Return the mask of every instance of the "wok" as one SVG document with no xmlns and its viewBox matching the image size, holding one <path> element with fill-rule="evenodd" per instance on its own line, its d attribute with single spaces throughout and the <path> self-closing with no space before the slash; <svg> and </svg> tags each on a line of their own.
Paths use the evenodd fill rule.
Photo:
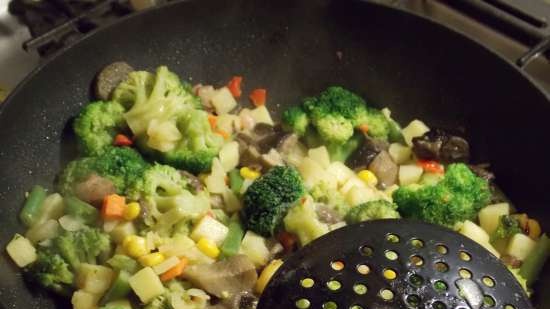
<svg viewBox="0 0 550 309">
<path fill-rule="evenodd" d="M 33 72 L 11 95 L 0 109 L 0 204 L 2 208 L 0 239 L 3 248 L 15 233 L 24 230 L 17 218 L 26 190 L 36 183 L 52 186 L 57 171 L 76 154 L 69 121 L 92 97 L 90 87 L 93 77 L 105 65 L 122 59 L 137 68 L 148 69 L 164 64 L 191 82 L 206 82 L 222 85 L 234 74 L 245 76 L 245 93 L 254 87 L 266 87 L 269 91 L 268 105 L 276 111 L 295 103 L 303 96 L 315 94 L 329 85 L 342 85 L 364 95 L 373 106 L 390 108 L 397 120 L 404 124 L 417 117 L 430 125 L 463 131 L 472 145 L 474 162 L 490 162 L 498 183 L 517 207 L 540 221 L 546 231 L 550 231 L 550 151 L 547 122 L 550 111 L 549 96 L 517 67 L 463 35 L 427 19 L 371 2 L 281 0 L 277 1 L 227 0 L 219 1 L 204 0 L 174 3 L 129 17 L 100 30 L 57 55 Z M 14 265 L 4 253 L 1 259 L 0 302 L 4 308 L 62 308 L 70 305 L 24 282 Z M 550 290 L 550 267 L 545 268 L 534 301 L 538 308 L 550 308 L 550 296 L 542 293 Z"/>
</svg>

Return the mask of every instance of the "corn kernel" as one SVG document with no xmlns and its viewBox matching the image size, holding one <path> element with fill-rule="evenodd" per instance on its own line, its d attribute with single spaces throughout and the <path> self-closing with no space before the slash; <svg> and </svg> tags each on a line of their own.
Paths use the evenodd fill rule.
<svg viewBox="0 0 550 309">
<path fill-rule="evenodd" d="M 164 254 L 157 252 L 154 253 L 150 253 L 142 256 L 138 259 L 141 264 L 146 267 L 152 267 L 157 265 L 161 263 L 165 260 Z"/>
<path fill-rule="evenodd" d="M 214 242 L 208 239 L 203 237 L 197 242 L 197 246 L 199 250 L 203 252 L 206 255 L 212 258 L 216 258 L 219 256 L 220 252 L 219 248 L 218 248 Z"/>
<path fill-rule="evenodd" d="M 374 186 L 378 183 L 378 180 L 376 176 L 371 171 L 367 170 L 362 170 L 357 174 L 359 178 L 369 185 Z"/>
<path fill-rule="evenodd" d="M 279 259 L 275 259 L 270 262 L 263 270 L 260 275 L 255 285 L 255 289 L 256 293 L 261 294 L 269 282 L 272 277 L 278 269 L 282 266 L 283 262 Z"/>
<path fill-rule="evenodd" d="M 244 167 L 240 169 L 240 174 L 243 178 L 247 179 L 254 180 L 260 176 L 260 173 L 251 169 L 247 167 Z"/>
<path fill-rule="evenodd" d="M 130 221 L 136 219 L 139 215 L 141 211 L 141 208 L 139 203 L 135 202 L 132 202 L 128 204 L 124 211 L 123 215 L 125 220 Z"/>
<path fill-rule="evenodd" d="M 145 238 L 135 235 L 129 235 L 124 239 L 123 243 L 123 247 L 127 254 L 135 258 L 145 255 L 149 253 L 146 248 L 146 242 Z"/>
</svg>

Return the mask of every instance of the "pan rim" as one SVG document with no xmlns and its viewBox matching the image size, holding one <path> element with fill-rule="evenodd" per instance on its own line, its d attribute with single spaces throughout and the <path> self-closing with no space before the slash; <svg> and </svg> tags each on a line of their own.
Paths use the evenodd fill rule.
<svg viewBox="0 0 550 309">
<path fill-rule="evenodd" d="M 156 14 L 171 7 L 185 4 L 196 0 L 175 0 L 177 1 L 168 2 L 150 9 L 145 10 L 132 13 L 121 18 L 110 22 L 104 26 L 93 30 L 85 35 L 79 40 L 63 47 L 48 58 L 34 69 L 9 93 L 7 98 L 0 105 L 0 116 L 2 116 L 7 107 L 11 105 L 17 95 L 22 92 L 28 83 L 45 68 L 50 65 L 57 59 L 64 56 L 69 50 L 87 42 L 103 32 L 108 31 L 120 24 L 122 24 L 145 15 Z M 524 70 L 517 66 L 508 59 L 499 53 L 482 44 L 479 40 L 470 36 L 461 30 L 453 28 L 434 19 L 415 12 L 408 11 L 401 7 L 383 3 L 376 0 L 358 0 L 358 2 L 362 2 L 396 12 L 402 16 L 411 16 L 417 19 L 430 24 L 435 27 L 439 27 L 450 33 L 461 37 L 472 42 L 480 48 L 491 54 L 499 60 L 503 64 L 511 67 L 517 73 L 524 77 L 534 89 L 550 103 L 550 92 L 548 92 L 530 75 Z"/>
</svg>

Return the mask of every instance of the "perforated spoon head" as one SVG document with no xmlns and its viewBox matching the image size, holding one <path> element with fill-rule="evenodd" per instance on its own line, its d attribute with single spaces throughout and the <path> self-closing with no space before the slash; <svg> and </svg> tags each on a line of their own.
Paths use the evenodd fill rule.
<svg viewBox="0 0 550 309">
<path fill-rule="evenodd" d="M 388 219 L 371 221 L 344 227 L 330 233 L 312 242 L 288 258 L 270 281 L 259 302 L 258 309 L 292 308 L 303 309 L 358 309 L 391 308 L 461 309 L 493 308 L 498 309 L 533 309 L 527 295 L 513 275 L 499 259 L 472 240 L 447 228 L 417 221 Z"/>
</svg>

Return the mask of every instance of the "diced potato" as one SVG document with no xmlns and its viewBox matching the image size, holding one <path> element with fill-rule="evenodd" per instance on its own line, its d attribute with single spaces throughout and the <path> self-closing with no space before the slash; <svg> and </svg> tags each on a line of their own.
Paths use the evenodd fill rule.
<svg viewBox="0 0 550 309">
<path fill-rule="evenodd" d="M 228 188 L 222 195 L 225 207 L 225 210 L 229 213 L 233 213 L 239 211 L 242 207 L 242 203 L 232 190 Z"/>
<path fill-rule="evenodd" d="M 87 292 L 101 296 L 104 292 L 108 290 L 114 278 L 115 274 L 113 270 L 105 266 L 82 263 L 79 267 L 77 273 L 76 280 L 76 284 L 79 289 Z"/>
<path fill-rule="evenodd" d="M 118 244 L 121 244 L 126 237 L 130 235 L 134 235 L 138 232 L 137 231 L 133 222 L 129 221 L 125 221 L 127 222 L 122 222 L 120 223 L 109 233 L 112 240 Z"/>
<path fill-rule="evenodd" d="M 460 230 L 460 233 L 478 243 L 488 243 L 490 239 L 489 235 L 482 228 L 476 224 L 468 220 L 465 220 Z"/>
<path fill-rule="evenodd" d="M 180 263 L 180 259 L 179 258 L 175 256 L 171 256 L 171 257 L 160 263 L 152 267 L 153 271 L 158 275 L 159 275 L 165 272 L 171 268 L 179 264 Z"/>
<path fill-rule="evenodd" d="M 145 267 L 139 271 L 129 278 L 129 283 L 132 289 L 139 298 L 143 303 L 148 303 L 154 298 L 164 293 L 165 289 L 157 274 L 153 270 L 151 267 Z"/>
<path fill-rule="evenodd" d="M 97 305 L 99 301 L 100 297 L 100 296 L 92 293 L 81 290 L 77 290 L 79 291 L 74 292 L 71 299 L 71 302 L 73 306 L 73 309 L 97 309 L 98 307 Z"/>
<path fill-rule="evenodd" d="M 231 134 L 233 133 L 236 126 L 240 126 L 240 117 L 236 115 L 230 114 L 222 114 L 224 115 L 219 115 L 216 122 L 216 125 L 218 129 L 228 133 Z"/>
<path fill-rule="evenodd" d="M 50 219 L 46 221 L 35 225 L 28 230 L 25 236 L 33 243 L 37 243 L 47 239 L 55 238 L 59 233 L 60 226 L 57 220 L 54 219 Z"/>
<path fill-rule="evenodd" d="M 416 165 L 403 165 L 399 166 L 399 170 L 398 177 L 400 185 L 402 186 L 411 184 L 416 183 L 420 180 L 421 176 L 422 176 L 423 170 L 422 168 Z"/>
<path fill-rule="evenodd" d="M 217 114 L 220 115 L 226 114 L 232 110 L 237 106 L 237 103 L 233 96 L 227 87 L 223 87 L 218 89 L 211 98 L 211 102 L 216 111 Z"/>
<path fill-rule="evenodd" d="M 229 230 L 228 227 L 223 224 L 210 216 L 204 216 L 194 227 L 192 232 L 190 236 L 196 243 L 202 238 L 206 238 L 214 242 L 217 246 L 221 245 L 226 237 Z"/>
<path fill-rule="evenodd" d="M 338 161 L 335 161 L 330 164 L 326 170 L 328 174 L 334 178 L 337 182 L 339 186 L 340 186 L 347 182 L 347 181 L 350 177 L 355 176 L 355 173 L 348 167 L 342 162 Z"/>
<path fill-rule="evenodd" d="M 9 242 L 6 248 L 8 254 L 17 265 L 22 268 L 34 262 L 37 258 L 36 250 L 29 239 L 26 238 L 19 234 L 15 234 L 14 238 Z"/>
<path fill-rule="evenodd" d="M 347 193 L 345 197 L 348 204 L 353 206 L 368 202 L 369 201 L 377 199 L 377 195 L 373 188 L 367 186 L 365 187 L 361 187 L 353 186 Z"/>
<path fill-rule="evenodd" d="M 265 265 L 268 262 L 270 254 L 266 244 L 266 239 L 258 235 L 251 231 L 247 231 L 241 243 L 240 253 L 247 255 L 257 268 Z"/>
<path fill-rule="evenodd" d="M 226 173 L 224 168 L 218 158 L 215 158 L 212 163 L 211 174 L 205 178 L 205 183 L 207 188 L 210 193 L 222 194 L 226 190 L 227 186 L 225 181 Z"/>
<path fill-rule="evenodd" d="M 264 123 L 270 125 L 274 125 L 274 123 L 271 117 L 269 112 L 265 106 L 266 105 L 262 105 L 253 109 L 250 111 L 250 115 L 255 122 L 258 123 Z"/>
<path fill-rule="evenodd" d="M 497 204 L 489 205 L 479 211 L 478 215 L 479 219 L 480 225 L 488 234 L 492 234 L 497 228 L 499 224 L 501 216 L 510 214 L 510 207 L 508 203 L 499 203 Z"/>
<path fill-rule="evenodd" d="M 430 130 L 422 121 L 418 120 L 414 119 L 416 120 L 411 121 L 406 127 L 402 129 L 402 134 L 404 138 L 406 143 L 408 146 L 412 146 L 412 139 L 415 137 L 419 137 L 423 135 Z"/>
<path fill-rule="evenodd" d="M 521 233 L 517 233 L 511 238 L 506 250 L 506 254 L 510 255 L 522 261 L 532 252 L 536 245 L 536 241 L 535 241 L 526 235 Z"/>
<path fill-rule="evenodd" d="M 56 220 L 63 216 L 65 206 L 63 201 L 63 197 L 58 193 L 54 193 L 47 196 L 43 202 L 40 213 L 36 221 L 37 225 L 42 223 L 51 219 Z"/>
<path fill-rule="evenodd" d="M 407 146 L 405 146 L 399 143 L 392 143 L 389 147 L 388 151 L 391 157 L 394 161 L 397 164 L 401 164 L 405 163 L 410 160 L 412 152 L 411 148 Z"/>
<path fill-rule="evenodd" d="M 329 154 L 325 146 L 321 146 L 321 147 L 309 149 L 308 153 L 308 157 L 320 164 L 323 169 L 327 169 L 330 164 L 330 159 Z"/>
<path fill-rule="evenodd" d="M 184 235 L 176 235 L 168 240 L 165 244 L 159 246 L 159 252 L 163 253 L 166 257 L 170 257 L 174 256 L 178 257 L 183 256 L 186 251 L 195 246 L 194 241 L 188 237 Z"/>
<path fill-rule="evenodd" d="M 367 186 L 363 180 L 354 175 L 354 176 L 349 178 L 343 185 L 339 190 L 343 195 L 347 195 L 348 192 L 354 187 L 362 188 L 366 188 Z"/>
<path fill-rule="evenodd" d="M 473 240 L 477 243 L 482 246 L 490 252 L 497 257 L 500 257 L 500 254 L 489 242 L 490 237 L 481 227 L 470 221 L 466 220 L 462 225 L 461 230 L 460 228 L 460 233 L 469 238 Z"/>
<path fill-rule="evenodd" d="M 109 233 L 121 222 L 118 220 L 105 220 L 103 223 L 103 231 L 107 233 Z"/>
<path fill-rule="evenodd" d="M 239 160 L 239 146 L 238 142 L 233 141 L 228 143 L 224 144 L 220 151 L 218 156 L 221 164 L 225 172 L 227 172 L 237 167 Z"/>
<path fill-rule="evenodd" d="M 317 183 L 326 178 L 327 178 L 323 168 L 319 163 L 315 161 L 308 157 L 305 157 L 302 161 L 298 167 L 298 171 L 299 171 L 304 181 L 305 186 L 309 188 L 313 187 Z"/>
</svg>

